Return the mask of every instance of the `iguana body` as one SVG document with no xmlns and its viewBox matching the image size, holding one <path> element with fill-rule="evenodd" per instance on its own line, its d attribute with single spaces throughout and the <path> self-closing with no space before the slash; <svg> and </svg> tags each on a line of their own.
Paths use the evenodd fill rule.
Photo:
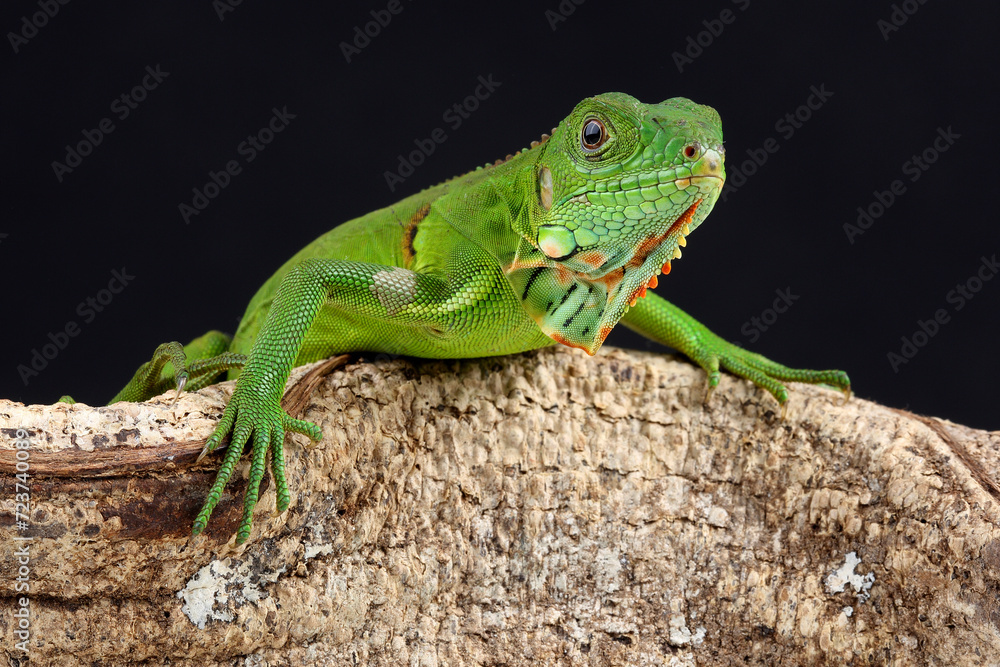
<svg viewBox="0 0 1000 667">
<path fill-rule="evenodd" d="M 163 345 L 114 400 L 144 400 L 173 386 L 196 388 L 212 383 L 224 369 L 238 378 L 234 393 L 202 455 L 212 451 L 232 432 L 232 439 L 207 500 L 193 527 L 201 533 L 248 441 L 252 442 L 251 471 L 237 542 L 248 540 L 253 510 L 270 451 L 280 512 L 287 508 L 290 496 L 283 473 L 283 437 L 288 429 L 320 439 L 317 426 L 288 417 L 279 404 L 291 368 L 347 351 L 368 351 L 436 358 L 458 358 L 510 354 L 561 343 L 595 353 L 618 321 L 652 339 L 682 351 L 709 372 L 709 387 L 717 385 L 720 365 L 768 390 L 783 404 L 787 395 L 781 381 L 821 382 L 848 389 L 848 377 L 840 371 L 792 370 L 721 340 L 688 315 L 647 290 L 679 255 L 686 238 L 712 210 L 724 181 L 721 123 L 715 110 L 678 98 L 647 106 L 624 94 L 607 94 L 583 101 L 546 139 L 504 161 L 463 175 L 333 229 L 291 258 L 254 296 L 233 340 L 213 331 L 182 349 L 178 343 Z"/>
</svg>

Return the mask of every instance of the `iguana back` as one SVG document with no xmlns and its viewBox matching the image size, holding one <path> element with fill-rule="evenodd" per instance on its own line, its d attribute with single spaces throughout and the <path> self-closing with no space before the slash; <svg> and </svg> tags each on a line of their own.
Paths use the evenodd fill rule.
<svg viewBox="0 0 1000 667">
<path fill-rule="evenodd" d="M 454 188 L 468 188 L 495 176 L 496 165 L 489 165 L 427 189 L 392 205 L 339 225 L 314 240 L 279 268 L 251 299 L 229 350 L 248 355 L 269 313 L 276 294 L 286 275 L 308 259 L 340 261 L 385 267 L 373 274 L 376 282 L 368 288 L 383 291 L 385 304 L 391 304 L 391 293 L 398 295 L 401 306 L 406 304 L 411 272 L 435 277 L 447 284 L 465 284 L 466 290 L 456 296 L 451 319 L 435 322 L 397 322 L 387 326 L 381 313 L 372 313 L 361 307 L 350 309 L 331 301 L 321 307 L 303 341 L 294 364 L 301 365 L 344 351 L 354 350 L 437 358 L 479 357 L 514 353 L 553 344 L 526 314 L 497 262 L 474 241 L 463 235 L 442 217 L 435 205 Z M 497 336 L 496 322 L 504 322 L 503 336 Z M 239 376 L 239 369 L 232 369 L 231 378 Z M 385 271 L 392 266 L 405 271 Z"/>
</svg>

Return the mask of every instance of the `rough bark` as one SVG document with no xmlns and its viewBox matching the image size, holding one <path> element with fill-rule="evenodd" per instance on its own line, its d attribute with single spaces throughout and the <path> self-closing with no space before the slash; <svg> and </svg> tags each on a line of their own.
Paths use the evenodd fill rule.
<svg viewBox="0 0 1000 667">
<path fill-rule="evenodd" d="M 688 363 L 652 354 L 607 350 L 593 358 L 562 347 L 507 358 L 462 361 L 353 363 L 324 376 L 313 372 L 303 415 L 321 425 L 325 438 L 316 446 L 297 435 L 286 441 L 292 508 L 275 517 L 273 484 L 263 493 L 250 543 L 237 549 L 230 539 L 240 514 L 245 465 L 202 537 L 188 540 L 189 527 L 213 477 L 218 455 L 193 463 L 232 389 L 231 382 L 184 396 L 171 408 L 169 395 L 145 404 L 28 406 L 0 401 L 0 565 L 3 650 L 11 664 L 27 664 L 15 646 L 17 549 L 29 545 L 30 664 L 235 664 L 299 664 L 436 665 L 712 665 L 721 664 L 988 665 L 1000 662 L 1000 491 L 997 487 L 1000 435 L 909 414 L 819 388 L 794 384 L 786 420 L 771 397 L 744 381 L 726 376 L 705 406 L 705 375 Z M 28 433 L 31 507 L 26 531 L 15 525 L 15 433 L 20 427 Z M 295 371 L 291 383 L 301 382 L 309 367 Z"/>
</svg>

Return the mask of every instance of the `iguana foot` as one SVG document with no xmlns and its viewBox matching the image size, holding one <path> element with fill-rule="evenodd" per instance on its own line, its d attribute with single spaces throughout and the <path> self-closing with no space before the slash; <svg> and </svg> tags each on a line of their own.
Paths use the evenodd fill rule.
<svg viewBox="0 0 1000 667">
<path fill-rule="evenodd" d="M 698 336 L 698 344 L 682 351 L 708 372 L 708 389 L 706 401 L 720 380 L 720 368 L 750 381 L 769 392 L 782 407 L 782 419 L 786 415 L 788 395 L 784 382 L 800 382 L 827 385 L 841 390 L 848 399 L 850 395 L 850 379 L 845 372 L 837 370 L 814 370 L 790 368 L 727 341 L 706 330 Z"/>
<path fill-rule="evenodd" d="M 151 360 L 139 367 L 131 381 L 109 402 L 127 401 L 140 402 L 161 394 L 172 389 L 177 390 L 172 403 L 176 402 L 183 390 L 195 391 L 215 382 L 220 374 L 226 370 L 242 367 L 246 361 L 246 355 L 226 351 L 231 338 L 217 331 L 211 331 L 185 346 L 176 341 L 163 344 L 156 349 Z"/>
<path fill-rule="evenodd" d="M 247 442 L 251 440 L 250 473 L 245 495 L 243 516 L 237 530 L 236 544 L 246 543 L 251 533 L 253 512 L 258 500 L 260 484 L 265 473 L 269 453 L 276 490 L 276 508 L 278 513 L 284 512 L 290 504 L 290 494 L 285 475 L 283 443 L 286 431 L 298 432 L 317 442 L 322 438 L 322 431 L 313 423 L 292 418 L 282 409 L 277 400 L 262 397 L 251 384 L 238 385 L 216 428 L 208 439 L 199 457 L 199 461 L 220 446 L 227 435 L 232 434 L 229 445 L 207 498 L 192 527 L 192 535 L 197 535 L 204 531 L 210 517 L 235 469 Z"/>
</svg>

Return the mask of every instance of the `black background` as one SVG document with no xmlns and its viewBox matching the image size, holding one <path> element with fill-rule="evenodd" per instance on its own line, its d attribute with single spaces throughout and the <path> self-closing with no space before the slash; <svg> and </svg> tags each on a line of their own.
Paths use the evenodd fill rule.
<svg viewBox="0 0 1000 667">
<path fill-rule="evenodd" d="M 557 123 L 582 97 L 619 89 L 649 103 L 680 95 L 715 107 L 723 118 L 730 189 L 740 165 L 771 136 L 780 148 L 714 211 L 657 290 L 724 336 L 790 365 L 846 369 L 860 397 L 985 428 L 998 429 L 1000 279 L 988 281 L 959 311 L 946 295 L 1000 250 L 997 208 L 997 4 L 897 3 L 898 30 L 882 34 L 895 9 L 890 2 L 799 3 L 729 2 L 628 4 L 588 0 L 580 5 L 554 0 L 521 7 L 506 3 L 445 5 L 401 0 L 402 11 L 347 63 L 341 45 L 388 3 L 378 2 L 299 6 L 245 2 L 219 16 L 219 3 L 187 3 L 183 8 L 135 3 L 108 9 L 71 1 L 15 51 L 9 40 L 40 7 L 34 2 L 3 3 L 2 213 L 0 255 L 4 278 L 4 341 L 0 349 L 0 396 L 27 402 L 51 402 L 65 392 L 94 405 L 108 400 L 161 341 L 190 339 L 214 327 L 232 332 L 256 288 L 294 252 L 331 227 L 524 146 Z M 439 126 L 449 138 L 393 193 L 383 173 Z M 187 225 L 177 208 L 234 158 L 244 170 Z M 16 370 L 72 320 L 80 331 L 26 387 Z M 283 108 L 296 117 L 251 164 L 237 153 L 237 146 Z M 906 191 L 852 244 L 843 228 L 898 178 Z M 51 167 L 106 117 L 116 128 L 60 182 Z M 941 308 L 950 319 L 895 372 L 886 358 Z M 111 108 L 112 101 L 142 82 L 147 65 L 170 74 L 123 120 Z M 457 129 L 444 122 L 442 113 L 474 92 L 480 75 L 501 84 Z M 932 145 L 940 127 L 960 136 L 914 183 L 902 164 Z M 76 306 L 99 293 L 122 267 L 135 278 L 87 323 Z M 833 93 L 789 138 L 775 124 L 807 102 L 812 87 Z M 799 297 L 755 341 L 747 332 L 772 304 L 779 289 Z M 608 344 L 644 349 L 657 347 L 617 327 Z M 704 48 L 680 68 L 675 60 L 699 35 Z M 732 22 L 713 23 L 728 8 Z"/>
</svg>

